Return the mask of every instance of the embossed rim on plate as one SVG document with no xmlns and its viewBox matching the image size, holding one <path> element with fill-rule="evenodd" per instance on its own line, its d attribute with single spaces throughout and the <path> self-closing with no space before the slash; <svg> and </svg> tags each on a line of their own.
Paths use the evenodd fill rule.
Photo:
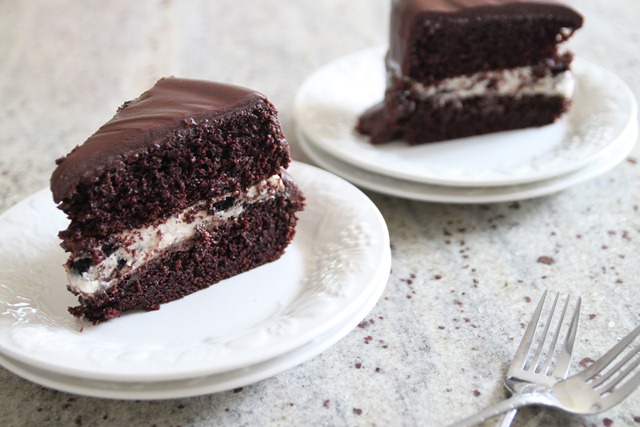
<svg viewBox="0 0 640 427">
<path fill-rule="evenodd" d="M 491 134 L 411 147 L 400 141 L 376 146 L 370 144 L 365 136 L 359 135 L 354 129 L 358 117 L 367 108 L 382 100 L 385 83 L 383 57 L 386 48 L 382 46 L 353 53 L 333 61 L 320 68 L 305 80 L 298 91 L 295 102 L 294 113 L 299 129 L 320 148 L 336 158 L 372 172 L 410 181 L 446 186 L 475 187 L 501 186 L 523 184 L 557 177 L 579 169 L 625 144 L 621 137 L 637 122 L 637 103 L 629 87 L 615 75 L 602 67 L 581 58 L 576 58 L 573 65 L 576 81 L 575 101 L 569 113 L 554 125 Z"/>
<path fill-rule="evenodd" d="M 147 400 L 167 399 L 191 397 L 225 391 L 249 385 L 269 378 L 296 366 L 314 357 L 331 347 L 350 332 L 374 307 L 386 287 L 391 260 L 390 249 L 388 248 L 381 264 L 387 267 L 379 271 L 379 276 L 375 279 L 376 289 L 366 302 L 345 321 L 310 342 L 282 355 L 253 365 L 216 374 L 181 380 L 154 382 L 119 382 L 105 381 L 62 375 L 52 371 L 41 370 L 12 359 L 0 353 L 0 364 L 22 378 L 47 387 L 66 392 L 101 398 Z"/>
<path fill-rule="evenodd" d="M 383 218 L 373 203 L 359 190 L 340 178 L 312 166 L 293 161 L 290 171 L 307 196 L 307 208 L 302 211 L 295 240 L 280 260 L 235 277 L 185 298 L 165 305 L 157 312 L 128 314 L 96 327 L 73 319 L 64 313 L 66 305 L 74 302 L 60 278 L 65 255 L 58 246 L 57 231 L 65 226 L 66 221 L 52 203 L 48 190 L 43 190 L 24 200 L 0 216 L 0 233 L 7 237 L 0 245 L 0 352 L 23 363 L 52 372 L 94 379 L 125 382 L 174 380 L 214 374 L 240 368 L 274 358 L 309 342 L 345 320 L 376 290 L 374 280 L 385 267 L 382 261 L 389 245 L 388 231 Z M 241 328 L 228 325 L 208 311 L 200 321 L 183 324 L 195 307 L 200 309 L 204 303 L 221 303 L 221 294 L 242 307 L 226 307 L 228 314 L 240 313 L 238 319 L 247 319 Z M 275 288 L 255 287 L 256 278 L 280 282 L 284 293 L 278 294 Z M 257 291 L 256 295 L 243 295 L 246 289 Z M 158 325 L 166 335 L 150 330 Z"/>
</svg>

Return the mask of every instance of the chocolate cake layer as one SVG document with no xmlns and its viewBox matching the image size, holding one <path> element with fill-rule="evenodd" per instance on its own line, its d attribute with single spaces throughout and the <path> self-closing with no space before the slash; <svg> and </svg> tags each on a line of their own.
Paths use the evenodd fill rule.
<svg viewBox="0 0 640 427">
<path fill-rule="evenodd" d="M 120 229 L 136 227 L 160 217 L 171 215 L 198 200 L 245 188 L 276 173 L 290 162 L 288 147 L 277 117 L 277 110 L 262 94 L 239 87 L 209 82 L 170 78 L 165 78 L 137 99 L 122 106 L 114 118 L 102 127 L 82 145 L 60 160 L 51 180 L 54 199 L 71 220 L 70 228 L 60 234 L 63 240 L 71 241 L 88 238 L 102 238 Z"/>
<path fill-rule="evenodd" d="M 534 0 L 402 0 L 395 3 L 391 13 L 390 44 L 387 60 L 388 69 L 393 73 L 426 83 L 432 83 L 451 76 L 466 75 L 481 71 L 502 69 L 537 64 L 546 59 L 554 60 L 557 56 L 557 45 L 571 36 L 574 31 L 582 26 L 582 17 L 572 9 L 554 1 Z"/>
<path fill-rule="evenodd" d="M 400 125 L 392 126 L 384 117 L 385 112 L 379 105 L 362 115 L 360 122 L 360 131 L 369 135 L 373 144 L 381 143 L 400 138 L 412 145 L 433 142 L 535 126 L 541 126 L 552 123 L 569 107 L 569 101 L 562 97 L 539 96 L 524 96 L 517 99 L 513 97 L 499 97 L 488 99 L 481 97 L 475 97 L 462 100 L 460 104 L 437 105 L 429 102 L 415 103 L 413 113 Z"/>
<path fill-rule="evenodd" d="M 88 296 L 75 291 L 82 305 L 68 309 L 72 314 L 97 323 L 117 317 L 126 310 L 157 310 L 161 304 L 178 299 L 232 276 L 278 259 L 292 239 L 297 219 L 295 213 L 303 208 L 304 198 L 294 182 L 285 175 L 283 179 L 285 189 L 267 200 L 248 206 L 238 218 L 212 227 L 200 227 L 191 239 L 176 246 L 174 250 L 168 250 L 142 267 L 126 275 L 107 289 Z"/>
</svg>

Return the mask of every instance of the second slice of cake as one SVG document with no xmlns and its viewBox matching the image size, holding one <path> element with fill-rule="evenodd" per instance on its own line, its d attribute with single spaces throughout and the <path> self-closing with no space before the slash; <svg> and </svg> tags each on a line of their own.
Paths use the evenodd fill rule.
<svg viewBox="0 0 640 427">
<path fill-rule="evenodd" d="M 358 130 L 369 136 L 374 144 L 400 138 L 412 145 L 520 128 L 550 124 L 564 113 L 570 105 L 573 83 L 570 67 L 572 54 L 558 52 L 559 44 L 568 39 L 582 24 L 582 17 L 571 8 L 553 0 L 395 0 L 392 5 L 389 49 L 386 60 L 388 82 L 384 102 L 373 107 L 363 114 L 358 124 Z"/>
<path fill-rule="evenodd" d="M 72 314 L 96 323 L 119 316 L 122 312 L 135 309 L 156 310 L 160 304 L 177 299 L 232 276 L 279 258 L 293 238 L 297 218 L 295 213 L 303 208 L 304 197 L 285 169 L 290 163 L 289 149 L 273 105 L 260 93 L 240 87 L 210 82 L 166 77 L 138 98 L 122 106 L 115 116 L 85 142 L 59 161 L 50 181 L 54 199 L 70 219 L 70 226 L 60 233 L 63 248 L 71 254 L 66 266 L 69 279 L 69 290 L 78 296 L 80 305 L 70 309 Z"/>
</svg>

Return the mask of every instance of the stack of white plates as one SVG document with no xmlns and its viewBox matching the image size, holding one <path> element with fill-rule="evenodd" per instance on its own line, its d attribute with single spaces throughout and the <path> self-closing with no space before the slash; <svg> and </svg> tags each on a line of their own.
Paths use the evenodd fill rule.
<svg viewBox="0 0 640 427">
<path fill-rule="evenodd" d="M 280 259 L 163 306 L 158 312 L 130 313 L 96 326 L 75 320 L 67 311 L 68 306 L 78 304 L 66 288 L 66 278 L 62 266 L 66 259 L 56 234 L 67 225 L 66 218 L 55 206 L 48 188 L 35 193 L 0 216 L 0 365 L 33 382 L 59 390 L 93 396 L 123 399 L 160 399 L 192 396 L 236 388 L 267 378 L 292 367 L 322 352 L 347 334 L 367 315 L 382 294 L 390 273 L 390 253 L 387 227 L 375 205 L 359 190 L 339 177 L 309 165 L 294 162 L 289 169 L 307 197 L 307 208 L 301 213 L 295 239 Z"/>
<path fill-rule="evenodd" d="M 295 109 L 299 143 L 309 158 L 320 166 L 362 187 L 386 194 L 418 200 L 455 203 L 483 203 L 509 201 L 536 197 L 560 191 L 609 170 L 623 160 L 634 147 L 638 134 L 637 103 L 629 87 L 614 74 L 593 63 L 577 58 L 573 65 L 576 84 L 572 108 L 561 120 L 549 126 L 497 133 L 411 147 L 401 140 L 376 146 L 354 130 L 359 115 L 367 108 L 382 100 L 385 86 L 385 73 L 383 65 L 384 46 L 358 52 L 336 60 L 319 69 L 304 82 L 297 95 Z"/>
</svg>

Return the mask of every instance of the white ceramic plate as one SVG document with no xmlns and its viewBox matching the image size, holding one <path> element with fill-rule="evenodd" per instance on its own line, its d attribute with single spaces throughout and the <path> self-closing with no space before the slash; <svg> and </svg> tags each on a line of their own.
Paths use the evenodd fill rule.
<svg viewBox="0 0 640 427">
<path fill-rule="evenodd" d="M 298 92 L 295 104 L 295 116 L 299 127 L 305 135 L 334 157 L 372 172 L 406 180 L 439 185 L 470 187 L 502 186 L 526 183 L 552 178 L 577 170 L 625 144 L 622 138 L 626 131 L 637 122 L 637 105 L 633 94 L 626 84 L 615 75 L 595 64 L 576 57 L 573 67 L 576 78 L 576 89 L 573 107 L 563 119 L 553 125 L 491 134 L 411 147 L 400 141 L 375 146 L 354 130 L 358 117 L 365 109 L 382 100 L 385 86 L 385 72 L 383 66 L 384 47 L 377 47 L 354 53 L 334 61 L 320 68 L 305 81 Z"/>
<path fill-rule="evenodd" d="M 628 155 L 635 145 L 638 133 L 638 128 L 637 124 L 626 131 L 625 144 L 581 169 L 558 177 L 532 183 L 509 186 L 480 188 L 476 187 L 454 187 L 434 185 L 399 179 L 375 173 L 342 161 L 325 152 L 309 139 L 298 133 L 298 141 L 302 149 L 314 163 L 344 178 L 361 187 L 384 194 L 415 200 L 446 203 L 462 203 L 471 204 L 504 202 L 534 198 L 555 193 L 585 181 L 607 171 L 617 165 Z"/>
<path fill-rule="evenodd" d="M 132 383 L 95 380 L 59 374 L 34 367 L 0 354 L 0 364 L 23 378 L 43 386 L 66 392 L 103 398 L 145 400 L 183 398 L 230 390 L 251 384 L 278 374 L 303 362 L 317 355 L 332 346 L 351 331 L 367 314 L 375 305 L 385 289 L 391 260 L 390 251 L 386 252 L 379 275 L 375 280 L 375 289 L 367 301 L 347 319 L 312 341 L 288 353 L 253 365 L 217 374 L 182 380 Z"/>
<path fill-rule="evenodd" d="M 48 190 L 43 190 L 24 200 L 0 216 L 0 320 L 0 354 L 30 366 L 63 375 L 119 382 L 171 381 L 210 375 L 248 366 L 280 356 L 312 341 L 351 317 L 376 291 L 379 274 L 389 274 L 389 267 L 385 261 L 389 248 L 388 231 L 380 213 L 370 200 L 356 188 L 336 176 L 311 166 L 295 162 L 289 169 L 307 196 L 307 208 L 301 213 L 295 239 L 280 260 L 247 272 L 180 300 L 163 305 L 160 310 L 146 313 L 131 313 L 97 326 L 75 320 L 66 311 L 67 306 L 76 304 L 75 298 L 66 291 L 66 279 L 62 266 L 66 257 L 58 245 L 57 231 L 66 227 L 66 220 L 54 205 Z"/>
</svg>

